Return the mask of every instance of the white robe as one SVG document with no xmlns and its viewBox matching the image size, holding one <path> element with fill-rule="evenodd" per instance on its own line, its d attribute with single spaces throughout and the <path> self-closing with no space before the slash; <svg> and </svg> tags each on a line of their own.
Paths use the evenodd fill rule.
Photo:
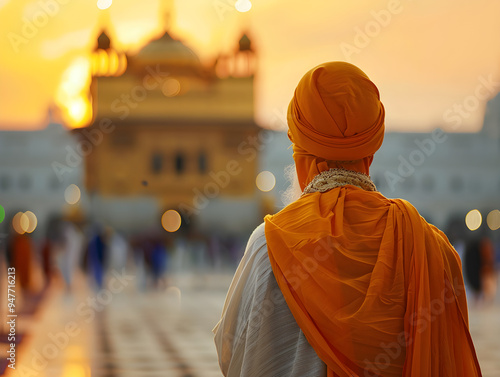
<svg viewBox="0 0 500 377">
<path fill-rule="evenodd" d="M 224 306 L 221 319 L 214 329 L 216 349 L 218 353 L 220 367 L 225 377 L 326 377 L 327 373 L 326 366 L 311 347 L 297 324 L 288 307 L 274 276 L 269 260 L 263 223 L 251 235 L 244 255 L 236 272 L 228 292 Z"/>
</svg>

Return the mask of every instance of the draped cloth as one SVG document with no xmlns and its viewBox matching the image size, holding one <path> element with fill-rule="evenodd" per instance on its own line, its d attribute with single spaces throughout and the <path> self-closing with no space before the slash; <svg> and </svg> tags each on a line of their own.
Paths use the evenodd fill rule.
<svg viewBox="0 0 500 377">
<path fill-rule="evenodd" d="M 348 185 L 323 193 L 307 194 L 274 216 L 266 217 L 265 231 L 271 265 L 278 284 L 297 323 L 320 358 L 327 364 L 329 376 L 397 376 L 468 377 L 481 375 L 468 327 L 467 307 L 459 257 L 443 233 L 420 217 L 415 208 L 404 200 L 386 198 L 378 192 L 370 192 Z"/>
<path fill-rule="evenodd" d="M 292 314 L 311 345 L 328 367 L 328 376 L 343 377 L 351 376 L 472 377 L 481 375 L 473 344 L 468 329 L 468 313 L 459 257 L 442 232 L 424 220 L 410 203 L 400 199 L 388 199 L 378 192 L 366 191 L 350 184 L 323 193 L 315 192 L 306 194 L 276 214 L 265 218 L 265 234 L 271 266 L 281 291 Z M 294 145 L 294 157 L 300 185 L 302 189 L 318 174 L 331 168 L 342 168 L 368 174 L 373 155 L 382 143 L 384 128 L 384 111 L 376 87 L 361 70 L 347 63 L 335 62 L 322 64 L 308 72 L 299 83 L 289 107 L 289 136 Z"/>
</svg>

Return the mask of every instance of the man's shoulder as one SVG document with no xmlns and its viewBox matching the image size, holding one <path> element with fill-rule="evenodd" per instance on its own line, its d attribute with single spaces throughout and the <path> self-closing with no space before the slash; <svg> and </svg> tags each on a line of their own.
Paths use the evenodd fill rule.
<svg viewBox="0 0 500 377">
<path fill-rule="evenodd" d="M 262 223 L 254 230 L 249 238 L 245 253 L 244 259 L 255 267 L 255 266 L 259 266 L 261 268 L 264 266 L 270 266 L 266 240 L 265 233 L 265 223 Z"/>
<path fill-rule="evenodd" d="M 266 244 L 265 231 L 265 224 L 264 222 L 257 226 L 249 238 L 247 248 L 259 249 Z"/>
</svg>

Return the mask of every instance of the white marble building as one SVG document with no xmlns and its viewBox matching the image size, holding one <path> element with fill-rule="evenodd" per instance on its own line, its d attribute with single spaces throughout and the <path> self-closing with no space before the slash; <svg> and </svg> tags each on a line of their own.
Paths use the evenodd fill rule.
<svg viewBox="0 0 500 377">
<path fill-rule="evenodd" d="M 78 205 L 84 210 L 86 203 L 86 197 L 83 191 L 83 159 L 78 157 L 78 146 L 74 137 L 60 124 L 51 123 L 44 130 L 30 131 L 0 131 L 0 204 L 5 210 L 6 216 L 0 227 L 1 231 L 5 233 L 10 231 L 10 221 L 13 215 L 19 211 L 31 211 L 37 216 L 38 224 L 33 234 L 36 238 L 42 235 L 49 216 L 68 213 L 75 209 L 66 203 L 64 194 L 67 187 L 71 184 L 77 185 L 82 191 L 81 199 Z"/>
</svg>

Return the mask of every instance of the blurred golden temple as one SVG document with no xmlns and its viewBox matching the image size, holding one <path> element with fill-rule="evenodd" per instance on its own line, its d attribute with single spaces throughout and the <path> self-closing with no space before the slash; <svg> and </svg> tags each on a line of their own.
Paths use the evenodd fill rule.
<svg viewBox="0 0 500 377">
<path fill-rule="evenodd" d="M 246 200 L 255 197 L 256 188 L 254 182 L 257 171 L 260 128 L 254 123 L 254 74 L 256 67 L 256 56 L 247 34 L 242 36 L 231 55 L 220 55 L 211 65 L 204 65 L 193 51 L 166 32 L 159 38 L 146 45 L 133 57 L 114 50 L 112 42 L 104 31 L 98 39 L 92 62 L 93 75 L 91 85 L 94 120 L 91 126 L 75 130 L 79 137 L 80 150 L 85 159 L 85 186 L 94 204 L 92 212 L 106 207 L 104 218 L 121 227 L 148 223 L 153 207 L 160 208 L 161 213 L 169 209 L 179 209 L 188 224 L 192 215 L 198 215 L 208 204 L 209 198 L 212 206 L 225 198 Z M 134 216 L 128 216 L 122 212 L 131 205 L 112 205 L 126 199 L 135 201 Z M 147 205 L 152 199 L 156 200 L 158 205 Z"/>
</svg>

